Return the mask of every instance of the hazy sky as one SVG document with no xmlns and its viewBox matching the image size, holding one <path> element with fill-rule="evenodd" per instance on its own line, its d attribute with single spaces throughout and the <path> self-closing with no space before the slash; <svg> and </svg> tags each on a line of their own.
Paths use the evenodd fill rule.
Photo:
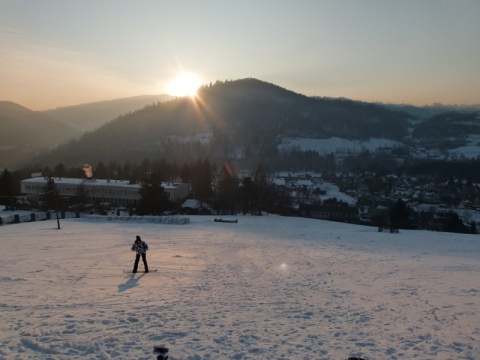
<svg viewBox="0 0 480 360">
<path fill-rule="evenodd" d="M 439 102 L 446 104 L 480 103 L 480 0 L 244 0 L 240 1 L 122 0 L 0 0 L 0 100 L 9 100 L 35 110 L 145 94 L 162 94 L 168 92 L 168 84 L 182 71 L 198 74 L 203 83 L 252 77 L 267 81 L 306 95 L 345 97 L 358 100 L 424 105 Z"/>
</svg>

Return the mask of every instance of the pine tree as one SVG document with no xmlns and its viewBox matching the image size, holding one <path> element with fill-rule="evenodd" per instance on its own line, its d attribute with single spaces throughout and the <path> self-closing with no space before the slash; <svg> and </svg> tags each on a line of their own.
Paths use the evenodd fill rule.
<svg viewBox="0 0 480 360">
<path fill-rule="evenodd" d="M 390 210 L 390 223 L 392 228 L 397 230 L 401 228 L 405 228 L 407 227 L 410 216 L 411 209 L 407 205 L 406 203 L 399 198 L 393 205 Z"/>
<path fill-rule="evenodd" d="M 238 179 L 234 169 L 231 165 L 227 163 L 221 170 L 220 177 L 218 183 L 217 196 L 219 210 L 222 210 L 224 214 L 229 213 L 233 216 L 236 212 L 238 187 Z"/>
<path fill-rule="evenodd" d="M 53 177 L 49 177 L 48 176 L 46 185 L 43 190 L 44 194 L 41 199 L 45 202 L 44 203 L 45 210 L 51 210 L 56 209 L 56 203 L 58 196 L 58 191 L 55 184 L 54 179 Z"/>
<path fill-rule="evenodd" d="M 241 192 L 242 210 L 244 216 L 247 212 L 251 212 L 253 216 L 254 207 L 256 207 L 257 191 L 256 186 L 251 177 L 245 177 L 242 182 Z"/>
<path fill-rule="evenodd" d="M 212 187 L 213 181 L 213 168 L 209 160 L 205 159 L 206 160 L 200 160 L 195 163 L 193 167 L 192 180 L 191 178 L 192 188 L 193 194 L 195 199 L 199 200 L 201 204 L 201 211 L 203 206 L 203 202 L 210 202 L 213 198 L 214 192 Z"/>
<path fill-rule="evenodd" d="M 13 207 L 16 199 L 15 197 L 15 193 L 13 181 L 11 174 L 6 168 L 2 173 L 0 177 L 0 204 L 5 205 L 8 209 Z"/>
<path fill-rule="evenodd" d="M 141 215 L 160 215 L 163 211 L 167 210 L 173 206 L 167 195 L 162 185 L 161 177 L 157 174 L 153 172 L 147 180 L 142 181 L 140 191 L 139 189 L 140 201 L 139 199 L 138 213 Z"/>
</svg>

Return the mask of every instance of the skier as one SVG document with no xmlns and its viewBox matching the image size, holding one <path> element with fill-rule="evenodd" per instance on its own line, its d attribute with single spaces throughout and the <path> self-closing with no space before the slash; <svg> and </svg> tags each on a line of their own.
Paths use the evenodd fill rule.
<svg viewBox="0 0 480 360">
<path fill-rule="evenodd" d="M 132 246 L 131 250 L 136 252 L 136 256 L 134 266 L 132 273 L 136 273 L 137 271 L 139 261 L 141 255 L 145 269 L 145 273 L 149 273 L 146 257 L 146 251 L 148 250 L 148 246 L 146 242 L 141 240 L 140 236 L 137 235 L 134 243 Z"/>
</svg>

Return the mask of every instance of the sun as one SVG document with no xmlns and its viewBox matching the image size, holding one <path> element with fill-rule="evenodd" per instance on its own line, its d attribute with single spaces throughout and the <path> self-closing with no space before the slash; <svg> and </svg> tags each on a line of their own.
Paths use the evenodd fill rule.
<svg viewBox="0 0 480 360">
<path fill-rule="evenodd" d="M 171 81 L 168 87 L 168 91 L 170 95 L 177 96 L 195 96 L 196 93 L 201 84 L 201 82 L 198 76 L 194 74 L 188 73 L 182 73 L 175 78 Z"/>
</svg>

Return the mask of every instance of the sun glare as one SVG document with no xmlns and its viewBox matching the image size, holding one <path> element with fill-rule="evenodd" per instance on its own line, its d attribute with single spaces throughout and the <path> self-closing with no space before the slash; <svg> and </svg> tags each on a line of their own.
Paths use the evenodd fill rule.
<svg viewBox="0 0 480 360">
<path fill-rule="evenodd" d="M 187 73 L 183 73 L 171 81 L 168 88 L 169 94 L 175 96 L 194 96 L 201 84 L 200 80 L 197 75 Z"/>
</svg>

